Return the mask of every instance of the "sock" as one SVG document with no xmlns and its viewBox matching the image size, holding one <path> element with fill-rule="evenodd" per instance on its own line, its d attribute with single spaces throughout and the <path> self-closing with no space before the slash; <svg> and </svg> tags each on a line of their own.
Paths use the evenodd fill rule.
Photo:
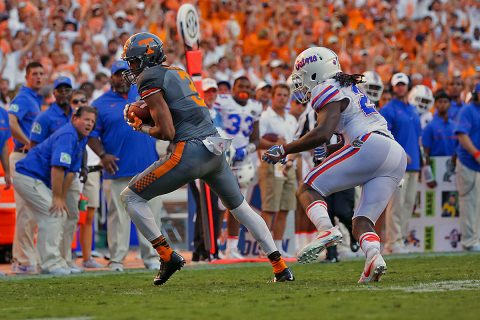
<svg viewBox="0 0 480 320">
<path fill-rule="evenodd" d="M 257 214 L 248 204 L 245 199 L 241 205 L 234 209 L 230 210 L 231 214 L 242 224 L 245 226 L 267 255 L 268 255 L 277 250 L 271 234 L 265 222 L 260 215 Z"/>
<path fill-rule="evenodd" d="M 238 236 L 228 236 L 227 241 L 227 249 L 231 249 L 233 248 L 238 249 Z"/>
<path fill-rule="evenodd" d="M 278 251 L 275 251 L 268 255 L 268 258 L 270 261 L 274 270 L 274 273 L 279 273 L 286 269 L 288 267 L 287 266 L 281 255 Z"/>
<path fill-rule="evenodd" d="M 359 239 L 360 246 L 362 250 L 365 254 L 368 259 L 369 256 L 369 251 L 374 254 L 376 250 L 377 251 L 380 252 L 380 239 L 378 235 L 374 232 L 366 232 L 361 235 Z"/>
<path fill-rule="evenodd" d="M 306 210 L 306 214 L 316 227 L 318 231 L 324 231 L 333 227 L 327 209 L 327 205 L 325 201 L 317 200 L 319 201 L 315 201 L 308 206 Z"/>
<path fill-rule="evenodd" d="M 170 261 L 173 250 L 171 249 L 164 236 L 160 236 L 160 237 L 156 239 L 151 242 L 153 247 L 157 251 L 160 256 L 161 260 L 166 262 Z"/>
<path fill-rule="evenodd" d="M 275 245 L 279 251 L 283 251 L 282 242 L 282 240 L 274 240 Z"/>
<path fill-rule="evenodd" d="M 132 220 L 140 232 L 147 240 L 151 242 L 158 238 L 162 235 L 159 228 L 156 223 L 151 209 L 148 204 L 148 201 L 142 198 L 127 187 L 121 193 L 121 199 L 122 203 L 129 215 Z"/>
</svg>

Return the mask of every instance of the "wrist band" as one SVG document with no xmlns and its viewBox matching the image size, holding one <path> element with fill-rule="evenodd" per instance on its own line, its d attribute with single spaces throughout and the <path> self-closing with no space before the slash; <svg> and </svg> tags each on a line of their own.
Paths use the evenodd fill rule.
<svg viewBox="0 0 480 320">
<path fill-rule="evenodd" d="M 101 160 L 103 157 L 104 155 L 105 157 L 106 153 L 107 152 L 103 151 L 98 155 Z"/>
<path fill-rule="evenodd" d="M 476 159 L 480 157 L 480 150 L 477 150 L 473 155 L 474 158 Z"/>
</svg>

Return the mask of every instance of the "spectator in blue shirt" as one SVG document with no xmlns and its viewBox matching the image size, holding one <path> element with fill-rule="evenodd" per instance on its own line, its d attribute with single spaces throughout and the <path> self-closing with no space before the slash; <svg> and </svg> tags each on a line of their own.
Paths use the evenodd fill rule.
<svg viewBox="0 0 480 320">
<path fill-rule="evenodd" d="M 12 177 L 17 162 L 25 157 L 26 153 L 30 147 L 30 142 L 29 137 L 34 120 L 40 112 L 43 98 L 38 92 L 44 85 L 45 81 L 44 68 L 39 62 L 31 62 L 26 67 L 26 85 L 22 87 L 12 101 L 8 110 L 9 116 L 9 123 L 14 143 L 14 150 L 10 155 L 10 168 Z M 36 272 L 37 258 L 34 242 L 34 238 L 36 225 L 33 213 L 29 211 L 23 199 L 15 189 L 16 211 L 16 224 L 12 252 L 13 257 L 12 262 L 12 271 L 15 273 L 32 273 Z"/>
<path fill-rule="evenodd" d="M 425 128 L 422 137 L 422 142 L 427 162 L 429 157 L 444 156 L 452 156 L 455 152 L 457 138 L 454 132 L 454 122 L 449 117 L 450 103 L 450 99 L 446 92 L 442 90 L 435 94 L 435 106 L 436 112 L 431 122 Z"/>
<path fill-rule="evenodd" d="M 435 93 L 435 106 L 436 112 L 432 120 L 424 129 L 422 136 L 422 143 L 424 150 L 424 154 L 426 162 L 425 165 L 428 173 L 425 173 L 424 177 L 428 186 L 432 188 L 436 187 L 437 184 L 434 178 L 430 167 L 431 165 L 431 161 L 430 157 L 445 156 L 452 156 L 454 155 L 457 142 L 457 138 L 454 132 L 454 122 L 449 118 L 450 102 L 449 96 L 443 89 Z"/>
<path fill-rule="evenodd" d="M 72 81 L 67 77 L 62 76 L 55 79 L 53 93 L 55 100 L 48 109 L 42 112 L 36 117 L 31 130 L 30 137 L 32 147 L 44 141 L 52 134 L 65 124 L 69 123 L 72 116 L 72 108 L 70 105 L 70 100 L 72 92 Z"/>
<path fill-rule="evenodd" d="M 471 251 L 480 252 L 480 206 L 478 202 L 480 191 L 480 83 L 477 83 L 472 94 L 472 102 L 461 109 L 456 122 L 455 133 L 458 137 L 459 143 L 457 150 L 458 159 L 456 169 L 456 180 L 459 197 L 460 225 L 462 237 L 461 241 L 464 249 Z"/>
<path fill-rule="evenodd" d="M 14 181 L 15 188 L 25 201 L 28 208 L 34 213 L 34 217 L 38 226 L 37 247 L 40 258 L 40 268 L 43 273 L 60 274 L 70 274 L 71 270 L 61 255 L 61 241 L 63 234 L 63 228 L 69 211 L 66 201 L 67 192 L 74 178 L 75 173 L 79 171 L 88 136 L 94 127 L 96 116 L 96 110 L 90 107 L 84 107 L 78 109 L 74 115 L 71 123 L 65 125 L 44 141 L 31 150 L 24 159 L 20 160 L 16 165 Z"/>
<path fill-rule="evenodd" d="M 446 91 L 451 101 L 450 107 L 448 112 L 448 116 L 451 120 L 455 121 L 460 110 L 465 104 L 461 98 L 461 94 L 464 89 L 464 82 L 461 77 L 453 77 L 448 81 Z"/>
<path fill-rule="evenodd" d="M 131 87 L 122 76 L 122 72 L 129 68 L 125 61 L 120 60 L 113 63 L 111 70 L 111 89 L 94 101 L 92 105 L 98 110 L 98 117 L 95 129 L 89 139 L 89 145 L 92 149 L 101 159 L 104 170 L 104 178 L 111 189 L 107 192 L 108 204 L 107 235 L 110 254 L 110 269 L 116 271 L 123 271 L 123 262 L 128 252 L 130 235 L 130 219 L 120 201 L 120 192 L 127 187 L 129 181 L 137 174 L 141 172 L 158 159 L 155 147 L 155 140 L 151 137 L 140 132 L 133 131 L 124 120 L 123 110 L 126 104 L 136 101 L 138 97 L 136 85 Z M 139 238 L 142 258 L 146 267 L 155 269 L 159 268 L 158 255 L 151 245 L 139 232 Z M 160 209 L 152 210 L 157 213 L 157 219 L 160 219 Z"/>
<path fill-rule="evenodd" d="M 30 142 L 32 148 L 45 140 L 55 132 L 71 121 L 73 110 L 70 104 L 70 100 L 72 93 L 72 82 L 69 77 L 61 76 L 54 80 L 53 93 L 55 100 L 48 109 L 40 113 L 35 119 L 30 136 Z M 71 246 L 79 217 L 78 202 L 80 198 L 81 187 L 80 180 L 77 173 L 72 182 L 67 195 L 68 216 L 63 228 L 63 237 L 61 243 L 61 249 L 62 256 L 65 260 L 70 268 L 72 273 L 78 273 L 83 271 L 72 261 Z M 85 177 L 88 173 L 84 172 Z"/>
<path fill-rule="evenodd" d="M 11 185 L 11 178 L 9 161 L 8 154 L 8 150 L 7 141 L 11 136 L 9 124 L 8 119 L 8 115 L 7 111 L 0 107 L 0 162 L 3 168 L 4 172 L 5 186 L 5 190 L 9 189 Z"/>
<path fill-rule="evenodd" d="M 397 73 L 392 76 L 391 84 L 393 88 L 394 98 L 382 108 L 380 109 L 380 113 L 384 116 L 388 123 L 388 127 L 395 139 L 405 150 L 407 154 L 407 171 L 404 177 L 404 188 L 398 188 L 392 197 L 386 211 L 386 244 L 385 248 L 387 252 L 396 253 L 406 253 L 405 242 L 407 235 L 407 230 L 408 222 L 414 207 L 420 168 L 420 139 L 421 131 L 420 120 L 415 107 L 411 105 L 407 102 L 407 98 L 409 79 L 407 75 L 403 73 Z"/>
</svg>

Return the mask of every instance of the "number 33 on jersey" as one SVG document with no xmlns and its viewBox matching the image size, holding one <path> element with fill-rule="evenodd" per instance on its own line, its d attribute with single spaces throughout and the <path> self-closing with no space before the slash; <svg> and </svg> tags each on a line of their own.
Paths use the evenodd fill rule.
<svg viewBox="0 0 480 320">
<path fill-rule="evenodd" d="M 231 95 L 219 95 L 214 106 L 217 111 L 221 115 L 223 123 L 223 128 L 230 138 L 233 138 L 232 145 L 236 148 L 243 147 L 249 143 L 249 138 L 253 130 L 253 126 L 254 122 L 259 120 L 262 110 L 262 106 L 259 102 L 249 99 L 245 106 L 238 104 Z"/>
<path fill-rule="evenodd" d="M 379 131 L 391 137 L 391 134 L 388 129 L 386 120 L 377 112 L 375 106 L 357 86 L 353 85 L 345 87 L 341 87 L 335 79 L 328 79 L 313 88 L 311 103 L 312 107 L 318 114 L 328 103 L 348 99 L 349 101 L 348 107 L 341 113 L 341 118 L 336 128 L 336 132 L 344 135 L 347 143 L 349 143 L 357 137 L 370 132 Z"/>
</svg>

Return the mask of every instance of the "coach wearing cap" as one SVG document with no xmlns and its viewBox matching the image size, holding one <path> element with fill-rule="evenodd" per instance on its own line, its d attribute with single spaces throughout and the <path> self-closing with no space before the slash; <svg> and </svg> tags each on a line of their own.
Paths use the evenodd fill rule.
<svg viewBox="0 0 480 320">
<path fill-rule="evenodd" d="M 421 134 L 420 120 L 415 108 L 407 102 L 409 79 L 407 75 L 403 73 L 397 73 L 392 76 L 391 84 L 393 88 L 394 98 L 381 109 L 380 112 L 388 122 L 388 127 L 395 139 L 405 150 L 407 154 L 407 171 L 404 177 L 404 184 L 402 188 L 398 188 L 392 197 L 386 211 L 386 251 L 392 253 L 407 253 L 404 241 L 407 236 L 408 221 L 413 211 L 417 189 L 420 166 L 420 148 L 419 141 Z"/>
<path fill-rule="evenodd" d="M 136 101 L 138 97 L 136 86 L 130 86 L 121 74 L 129 68 L 127 62 L 119 60 L 114 62 L 111 68 L 111 89 L 91 103 L 98 111 L 98 116 L 96 126 L 89 139 L 88 143 L 91 148 L 101 159 L 104 170 L 105 192 L 108 200 L 107 233 L 107 238 L 110 254 L 110 261 L 109 266 L 112 271 L 123 271 L 123 262 L 128 253 L 129 246 L 131 221 L 120 200 L 120 192 L 127 186 L 129 181 L 137 174 L 141 172 L 158 159 L 156 151 L 154 138 L 131 129 L 123 119 L 123 110 L 126 104 Z M 158 255 L 149 242 L 139 234 L 141 254 L 144 263 L 147 268 L 159 268 Z M 159 219 L 160 210 L 152 210 L 159 215 L 155 218 Z"/>
</svg>

